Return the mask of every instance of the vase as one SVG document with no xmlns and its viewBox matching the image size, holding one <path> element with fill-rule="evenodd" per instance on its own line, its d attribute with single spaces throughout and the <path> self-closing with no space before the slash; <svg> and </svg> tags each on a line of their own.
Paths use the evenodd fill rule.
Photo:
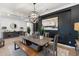
<svg viewBox="0 0 79 59">
<path fill-rule="evenodd" d="M 43 36 L 40 36 L 40 39 L 43 39 Z"/>
</svg>

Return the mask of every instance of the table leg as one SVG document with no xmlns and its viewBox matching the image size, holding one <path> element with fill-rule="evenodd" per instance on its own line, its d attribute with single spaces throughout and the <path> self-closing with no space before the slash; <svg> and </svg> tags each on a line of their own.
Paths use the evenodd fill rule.
<svg viewBox="0 0 79 59">
<path fill-rule="evenodd" d="M 32 43 L 31 42 L 26 40 L 26 43 L 29 47 Z"/>
<path fill-rule="evenodd" d="M 40 51 L 44 48 L 42 46 L 38 46 L 38 51 Z"/>
</svg>

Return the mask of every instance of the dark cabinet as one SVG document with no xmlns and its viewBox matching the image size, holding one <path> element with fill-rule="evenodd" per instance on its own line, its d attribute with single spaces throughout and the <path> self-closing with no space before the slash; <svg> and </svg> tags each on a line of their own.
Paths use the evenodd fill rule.
<svg viewBox="0 0 79 59">
<path fill-rule="evenodd" d="M 24 35 L 25 33 L 26 32 L 18 31 L 17 32 L 15 31 L 13 32 L 3 32 L 3 37 L 4 39 L 7 38 L 17 37 L 21 35 Z"/>
</svg>

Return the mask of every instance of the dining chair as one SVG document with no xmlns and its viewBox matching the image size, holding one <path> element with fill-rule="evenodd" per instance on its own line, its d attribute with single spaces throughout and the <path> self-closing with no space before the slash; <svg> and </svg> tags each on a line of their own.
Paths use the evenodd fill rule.
<svg viewBox="0 0 79 59">
<path fill-rule="evenodd" d="M 79 40 L 76 40 L 75 48 L 76 52 L 77 57 L 79 54 Z"/>
<path fill-rule="evenodd" d="M 56 34 L 54 38 L 53 49 L 53 55 L 56 55 L 57 56 L 57 45 L 59 38 L 59 34 L 57 34 L 57 36 Z M 56 51 L 56 54 L 55 53 Z"/>
<path fill-rule="evenodd" d="M 36 37 L 34 38 L 39 38 L 40 33 L 39 32 L 35 32 L 33 35 Z"/>
<path fill-rule="evenodd" d="M 59 37 L 59 34 L 57 34 L 55 35 L 53 40 L 55 41 L 51 42 L 50 42 L 48 47 L 44 47 L 45 51 L 44 49 L 44 54 L 47 54 L 47 56 L 57 56 L 57 45 Z"/>
<path fill-rule="evenodd" d="M 49 37 L 49 32 L 45 32 L 44 35 L 45 37 Z"/>
</svg>

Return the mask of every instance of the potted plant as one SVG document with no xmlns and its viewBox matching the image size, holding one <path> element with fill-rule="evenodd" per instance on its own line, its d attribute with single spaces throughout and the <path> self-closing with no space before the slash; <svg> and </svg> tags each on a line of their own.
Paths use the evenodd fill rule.
<svg viewBox="0 0 79 59">
<path fill-rule="evenodd" d="M 40 34 L 40 39 L 43 39 L 44 32 L 44 28 L 42 27 L 41 26 L 38 30 Z"/>
<path fill-rule="evenodd" d="M 30 27 L 27 27 L 27 32 L 29 36 L 30 34 Z"/>
</svg>

